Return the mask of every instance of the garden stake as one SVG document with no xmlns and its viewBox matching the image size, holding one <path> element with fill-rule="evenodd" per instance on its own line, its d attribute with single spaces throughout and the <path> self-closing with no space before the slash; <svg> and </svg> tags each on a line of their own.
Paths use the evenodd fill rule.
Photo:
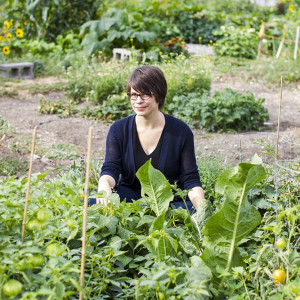
<svg viewBox="0 0 300 300">
<path fill-rule="evenodd" d="M 300 26 L 297 26 L 296 33 L 295 45 L 294 54 L 294 60 L 298 59 L 297 58 L 298 46 L 299 40 L 300 30 Z"/>
<path fill-rule="evenodd" d="M 24 241 L 25 229 L 27 212 L 29 195 L 31 179 L 32 169 L 34 154 L 36 140 L 36 136 L 37 126 L 35 126 L 33 134 L 32 142 L 30 159 L 28 175 L 28 179 L 26 192 L 24 209 L 22 226 L 21 241 L 22 244 Z"/>
<path fill-rule="evenodd" d="M 276 144 L 276 148 L 275 159 L 277 163 L 278 157 L 278 148 L 279 140 L 280 124 L 281 109 L 282 101 L 282 95 L 283 79 L 281 75 L 281 79 L 280 96 L 279 107 L 278 114 L 278 118 L 277 133 Z"/>
<path fill-rule="evenodd" d="M 279 57 L 283 47 L 286 33 L 287 32 L 287 28 L 288 27 L 284 26 L 284 29 L 282 38 L 277 52 L 276 57 L 277 58 Z"/>
<path fill-rule="evenodd" d="M 84 272 L 85 264 L 86 242 L 86 236 L 87 214 L 88 203 L 89 189 L 89 177 L 91 161 L 91 157 L 92 139 L 93 128 L 91 126 L 89 129 L 87 157 L 87 161 L 85 177 L 85 181 L 84 200 L 83 223 L 82 232 L 82 246 L 81 263 L 80 284 L 83 290 L 84 284 Z M 80 292 L 79 299 L 81 300 L 83 299 L 83 295 L 81 291 Z"/>
</svg>

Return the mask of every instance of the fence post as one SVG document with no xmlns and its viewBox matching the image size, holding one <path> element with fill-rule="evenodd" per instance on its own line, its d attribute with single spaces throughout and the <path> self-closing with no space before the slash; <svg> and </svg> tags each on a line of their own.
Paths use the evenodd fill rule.
<svg viewBox="0 0 300 300">
<path fill-rule="evenodd" d="M 300 30 L 300 26 L 297 26 L 296 33 L 295 45 L 294 54 L 294 60 L 298 59 L 297 58 L 298 47 L 299 39 Z"/>
</svg>

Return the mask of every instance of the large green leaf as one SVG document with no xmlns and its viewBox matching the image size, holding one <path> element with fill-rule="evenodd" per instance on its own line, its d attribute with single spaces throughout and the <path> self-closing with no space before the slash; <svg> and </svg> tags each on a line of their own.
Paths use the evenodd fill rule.
<svg viewBox="0 0 300 300">
<path fill-rule="evenodd" d="M 141 191 L 142 197 L 148 200 L 151 208 L 155 213 L 158 216 L 164 213 L 168 208 L 170 203 L 174 197 L 171 189 L 171 185 L 162 173 L 151 165 L 151 158 L 141 167 L 139 169 L 136 174 L 141 183 L 141 187 L 142 187 Z"/>
<path fill-rule="evenodd" d="M 205 247 L 202 258 L 215 274 L 219 271 L 229 270 L 231 266 L 243 265 L 243 261 L 237 247 L 239 242 L 249 234 L 255 227 L 259 225 L 261 221 L 261 217 L 257 209 L 248 202 L 247 196 L 251 188 L 252 188 L 265 177 L 265 169 L 260 165 L 256 165 L 248 163 L 240 163 L 237 167 L 224 171 L 219 178 L 216 184 L 216 192 L 224 195 L 225 199 L 223 206 L 220 211 L 215 214 L 208 220 L 206 225 L 203 229 L 204 238 L 203 243 Z"/>
</svg>

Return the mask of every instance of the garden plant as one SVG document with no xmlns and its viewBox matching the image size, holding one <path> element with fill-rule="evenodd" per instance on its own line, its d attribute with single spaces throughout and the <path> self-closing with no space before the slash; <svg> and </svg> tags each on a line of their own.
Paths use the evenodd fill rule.
<svg viewBox="0 0 300 300">
<path fill-rule="evenodd" d="M 142 198 L 132 203 L 121 202 L 116 193 L 111 195 L 107 206 L 96 204 L 87 208 L 86 251 L 82 252 L 83 207 L 86 193 L 92 198 L 106 196 L 96 192 L 102 160 L 92 161 L 89 189 L 85 189 L 86 161 L 74 145 L 58 143 L 41 150 L 44 159 L 69 162 L 69 166 L 27 176 L 28 164 L 16 155 L 28 151 L 30 145 L 24 141 L 12 142 L 13 128 L 0 110 L 0 146 L 9 141 L 9 147 L 15 155 L 0 160 L 0 299 L 42 300 L 78 299 L 80 292 L 84 299 L 268 299 L 273 300 L 300 299 L 300 165 L 299 158 L 289 162 L 284 171 L 275 169 L 273 161 L 278 162 L 273 146 L 267 148 L 272 164 L 266 162 L 256 155 L 252 159 L 233 164 L 223 162 L 217 152 L 212 155 L 197 155 L 200 177 L 205 193 L 204 209 L 192 215 L 187 210 L 171 207 L 174 194 L 186 199 L 188 191 L 181 190 L 169 183 L 160 171 L 154 169 L 149 161 L 137 171 L 142 188 Z M 213 89 L 213 82 L 224 75 L 237 76 L 238 71 L 246 82 L 261 81 L 271 86 L 278 84 L 278 77 L 283 76 L 286 84 L 297 85 L 300 79 L 299 58 L 293 59 L 294 46 L 285 46 L 280 57 L 275 57 L 285 26 L 287 39 L 294 41 L 300 15 L 300 0 L 281 0 L 273 7 L 259 7 L 250 1 L 234 0 L 218 1 L 176 0 L 80 1 L 0 0 L 0 63 L 33 62 L 35 77 L 42 78 L 52 76 L 59 80 L 55 83 L 25 83 L 15 79 L 0 78 L 0 98 L 23 98 L 22 91 L 29 91 L 39 104 L 37 111 L 41 114 L 56 114 L 55 118 L 85 118 L 106 124 L 128 116 L 132 111 L 125 91 L 127 78 L 138 65 L 151 64 L 163 69 L 168 85 L 168 93 L 163 111 L 184 121 L 194 130 L 200 130 L 209 143 L 210 134 L 232 134 L 266 130 L 265 123 L 270 118 L 263 99 L 250 92 L 227 88 Z M 214 56 L 193 56 L 187 50 L 188 42 L 213 48 Z M 276 38 L 265 42 L 264 46 L 270 55 L 258 58 L 257 53 L 262 25 L 266 34 Z M 131 59 L 127 61 L 112 60 L 112 48 L 125 48 L 131 51 Z M 25 238 L 22 243 L 25 199 L 29 178 L 31 183 L 25 229 Z M 81 261 L 85 254 L 84 285 L 80 283 Z M 42 96 L 52 92 L 56 97 L 50 100 Z M 296 176 L 286 176 L 285 170 L 290 170 Z"/>
</svg>

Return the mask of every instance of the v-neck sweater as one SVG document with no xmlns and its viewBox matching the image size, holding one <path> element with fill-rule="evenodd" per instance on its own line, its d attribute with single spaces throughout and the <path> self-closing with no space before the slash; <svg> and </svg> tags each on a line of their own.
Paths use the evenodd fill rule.
<svg viewBox="0 0 300 300">
<path fill-rule="evenodd" d="M 177 181 L 177 186 L 182 189 L 188 190 L 201 184 L 195 157 L 193 133 L 187 124 L 176 118 L 165 113 L 165 123 L 164 132 L 161 143 L 161 149 L 157 167 L 165 176 L 172 185 Z M 133 123 L 135 119 L 135 115 L 131 115 L 123 119 L 119 120 L 112 124 L 109 130 L 106 141 L 106 149 L 105 160 L 102 166 L 100 176 L 109 175 L 114 178 L 116 184 L 120 184 L 130 186 L 134 185 L 136 171 L 133 142 Z"/>
</svg>

